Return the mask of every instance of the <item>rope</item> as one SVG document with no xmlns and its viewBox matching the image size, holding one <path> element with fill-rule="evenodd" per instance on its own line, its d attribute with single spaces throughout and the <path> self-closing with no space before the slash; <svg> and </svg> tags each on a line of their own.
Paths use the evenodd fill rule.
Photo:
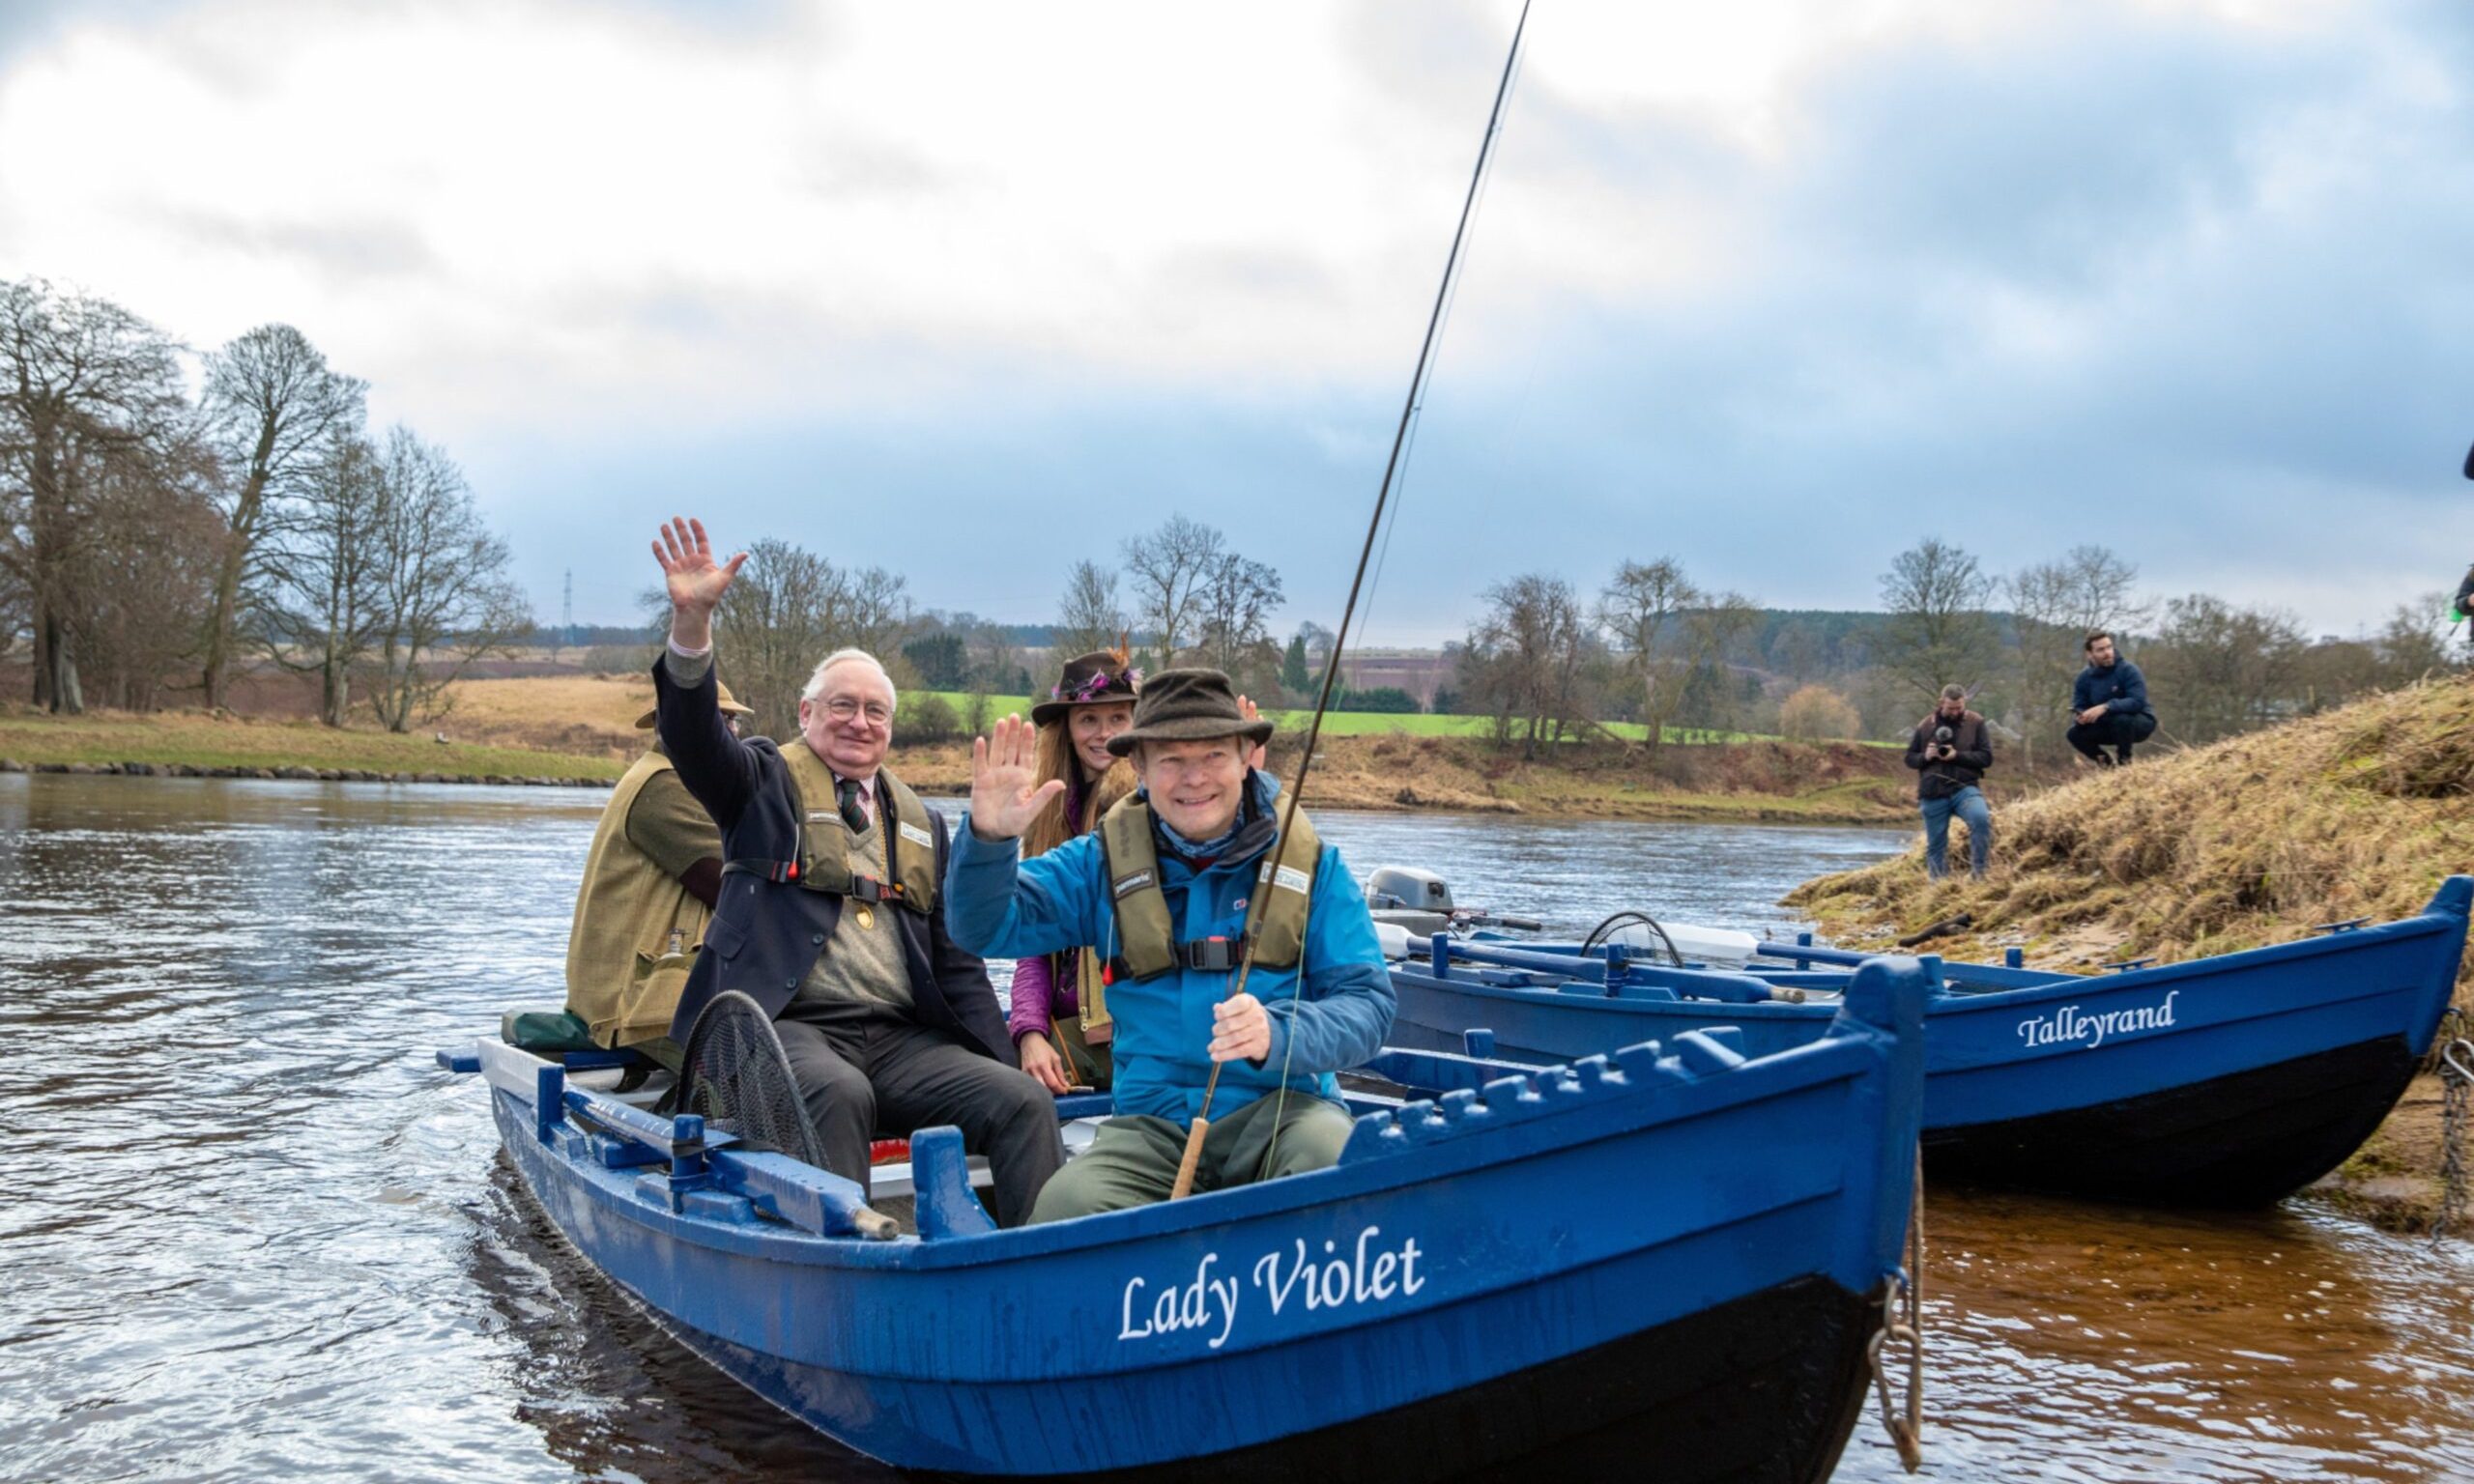
<svg viewBox="0 0 2474 1484">
<path fill-rule="evenodd" d="M 2470 1090 L 2474 1090 L 2474 1043 L 2460 1035 L 2450 1036 L 2451 1029 L 2462 1027 L 2466 1018 L 2464 1011 L 2453 1006 L 2442 1016 L 2441 1041 L 2436 1053 L 2436 1069 L 2442 1082 L 2442 1195 L 2429 1235 L 2434 1243 L 2461 1221 L 2468 1193 L 2468 1177 L 2463 1151 Z"/>
<path fill-rule="evenodd" d="M 1867 1345 L 1885 1429 L 1907 1472 L 1914 1473 L 1921 1468 L 1921 1408 L 1924 1356 L 1922 1295 L 1924 1265 L 1923 1205 L 1924 1193 L 1921 1150 L 1916 1158 L 1913 1201 L 1907 1238 L 1905 1269 L 1885 1279 L 1884 1322 Z M 1884 1348 L 1894 1342 L 1907 1347 L 1903 1404 L 1894 1401 Z"/>
</svg>

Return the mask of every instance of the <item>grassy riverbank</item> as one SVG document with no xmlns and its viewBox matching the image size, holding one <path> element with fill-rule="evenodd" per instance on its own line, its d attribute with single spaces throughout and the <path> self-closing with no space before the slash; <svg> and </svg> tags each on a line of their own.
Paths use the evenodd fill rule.
<svg viewBox="0 0 2474 1484">
<path fill-rule="evenodd" d="M 428 733 L 402 735 L 376 729 L 328 728 L 306 721 L 218 717 L 197 712 L 132 714 L 98 712 L 72 718 L 0 712 L 0 758 L 33 768 L 51 766 L 99 769 L 135 763 L 165 769 L 306 770 L 472 780 L 491 778 L 609 781 L 624 770 L 625 762 L 609 757 L 516 746 L 452 741 L 442 746 Z"/>
<path fill-rule="evenodd" d="M 1867 947 L 1966 912 L 1974 920 L 1970 933 L 1934 942 L 1950 958 L 1996 956 L 2003 946 L 2022 945 L 2031 965 L 2082 968 L 2135 956 L 2178 960 L 2298 938 L 2317 924 L 2357 917 L 2386 920 L 2418 912 L 2446 874 L 2474 869 L 2474 677 L 2460 677 L 2381 695 L 2314 718 L 2078 781 L 1997 810 L 1997 870 L 1985 880 L 1926 881 L 1917 850 L 1879 866 L 1809 881 L 1786 899 L 1815 917 L 1833 940 Z M 2438 1193 L 2437 1086 L 2426 1077 L 2365 1150 L 2320 1188 L 2327 1197 L 2395 1225 L 2427 1224 Z M 2474 977 L 2460 966 L 2457 1002 L 2474 1000 Z"/>
<path fill-rule="evenodd" d="M 1533 762 L 1466 735 L 1437 735 L 1425 723 L 1473 720 L 1361 713 L 1325 736 L 1309 793 L 1324 808 L 1516 813 L 1549 817 L 1903 825 L 1913 820 L 1897 752 L 1855 743 L 1796 744 L 1766 740 L 1665 746 L 1654 755 L 1632 745 L 1602 741 L 1544 748 Z M 0 712 L 0 758 L 34 764 L 99 766 L 124 763 L 476 777 L 614 778 L 647 743 L 633 722 L 653 703 L 649 678 L 566 675 L 477 680 L 455 686 L 445 717 L 411 736 L 356 728 L 336 731 L 301 719 L 239 719 L 187 711 L 55 718 L 25 711 Z M 968 743 L 903 744 L 898 725 L 895 768 L 923 792 L 957 794 L 968 789 Z"/>
</svg>

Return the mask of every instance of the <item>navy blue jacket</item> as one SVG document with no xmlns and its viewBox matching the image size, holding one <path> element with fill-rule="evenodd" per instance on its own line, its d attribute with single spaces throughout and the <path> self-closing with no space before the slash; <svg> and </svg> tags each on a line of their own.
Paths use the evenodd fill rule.
<svg viewBox="0 0 2474 1484">
<path fill-rule="evenodd" d="M 734 737 L 718 709 L 715 672 L 709 668 L 694 688 L 676 687 L 661 659 L 653 664 L 658 733 L 680 780 L 719 826 L 726 860 L 789 861 L 797 849 L 799 803 L 785 761 L 771 739 Z M 725 989 L 745 992 L 773 1016 L 790 1002 L 836 929 L 843 899 L 749 873 L 725 874 L 714 916 L 673 1019 L 671 1036 L 683 1043 L 705 1004 Z M 962 1044 L 1011 1067 L 1018 1056 L 981 958 L 959 948 L 947 934 L 943 911 L 922 913 L 897 906 L 887 908 L 900 928 L 916 1022 L 954 1035 Z M 951 840 L 943 817 L 932 813 L 937 878 L 945 873 Z M 880 785 L 877 819 L 892 819 L 891 804 Z M 886 832 L 887 849 L 898 848 L 898 833 Z"/>
<path fill-rule="evenodd" d="M 2135 664 L 2124 658 L 2117 658 L 2110 669 L 2100 669 L 2092 665 L 2086 667 L 2075 681 L 2072 710 L 2075 715 L 2100 703 L 2115 714 L 2152 714 L 2143 674 Z"/>
</svg>

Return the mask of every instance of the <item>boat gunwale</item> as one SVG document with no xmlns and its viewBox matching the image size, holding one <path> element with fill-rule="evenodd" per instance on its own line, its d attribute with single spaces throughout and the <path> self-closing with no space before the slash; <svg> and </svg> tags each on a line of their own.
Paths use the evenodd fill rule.
<svg viewBox="0 0 2474 1484">
<path fill-rule="evenodd" d="M 611 1212 L 665 1236 L 717 1251 L 806 1266 L 866 1270 L 936 1270 L 994 1265 L 1183 1234 L 1370 1197 L 1487 1166 L 1532 1157 L 1541 1147 L 1575 1148 L 1660 1125 L 1712 1116 L 1742 1104 L 1867 1076 L 1890 1052 L 1891 1033 L 1849 1016 L 1860 1030 L 1832 1034 L 1718 1071 L 1619 1090 L 1496 1129 L 1415 1144 L 1406 1149 L 1277 1180 L 1070 1220 L 950 1237 L 885 1241 L 812 1233 L 762 1215 L 753 1224 L 668 1209 L 639 1193 L 651 1166 L 615 1168 L 593 1164 L 533 1137 L 555 1169 Z M 515 1089 L 484 1084 L 529 1112 L 532 1103 Z M 1533 1078 L 1557 1069 L 1543 1065 L 1506 1074 Z M 530 1118 L 515 1122 L 514 1131 L 530 1138 Z"/>
<path fill-rule="evenodd" d="M 1996 990 L 1954 992 L 1939 985 L 1926 1001 L 1926 1017 L 1995 1013 L 2047 1003 L 2058 1004 L 2093 992 L 2112 992 L 2244 972 L 2268 962 L 2285 963 L 2357 953 L 2374 945 L 2465 930 L 2466 917 L 2440 908 L 2437 899 L 2431 907 L 2411 916 L 2306 938 L 2145 967 L 2100 974 L 2064 974 L 2050 983 Z M 1578 976 L 1563 982 L 1518 985 L 1489 985 L 1477 978 L 1437 978 L 1429 966 L 1415 958 L 1389 966 L 1391 972 L 1464 992 L 1512 1003 L 1549 1004 L 1561 1001 L 1652 1016 L 1688 1016 L 1705 1023 L 1745 1016 L 1763 1019 L 1824 1019 L 1838 1012 L 1839 999 L 1740 1003 L 1716 999 L 1655 999 L 1568 991 L 1562 984 L 1595 984 Z M 2392 985 L 2319 1003 L 2333 1003 L 2397 992 Z M 1545 973 L 1508 968 L 1505 973 Z"/>
</svg>

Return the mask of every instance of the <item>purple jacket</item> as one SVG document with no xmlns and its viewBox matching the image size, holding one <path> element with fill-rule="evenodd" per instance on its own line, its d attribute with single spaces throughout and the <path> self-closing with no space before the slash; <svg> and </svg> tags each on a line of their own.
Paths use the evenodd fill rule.
<svg viewBox="0 0 2474 1484">
<path fill-rule="evenodd" d="M 1010 992 L 1009 1032 L 1015 1042 L 1032 1031 L 1048 1033 L 1051 1022 L 1079 1014 L 1079 953 L 1036 956 L 1017 961 Z M 1070 781 L 1064 803 L 1067 820 L 1077 835 L 1081 832 L 1080 820 L 1087 795 L 1079 776 Z"/>
</svg>

